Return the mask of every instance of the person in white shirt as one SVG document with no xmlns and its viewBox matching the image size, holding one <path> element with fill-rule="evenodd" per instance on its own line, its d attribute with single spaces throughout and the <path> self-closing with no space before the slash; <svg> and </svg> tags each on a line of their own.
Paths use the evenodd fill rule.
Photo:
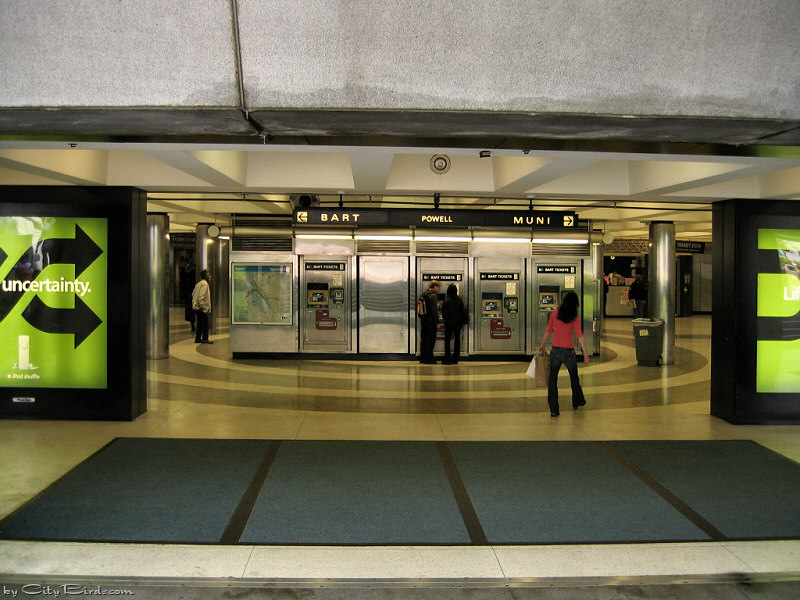
<svg viewBox="0 0 800 600">
<path fill-rule="evenodd" d="M 195 313 L 197 322 L 196 329 L 195 343 L 213 344 L 215 342 L 209 340 L 209 315 L 211 312 L 211 304 L 210 285 L 211 277 L 208 269 L 201 270 L 201 279 L 195 286 L 192 293 L 192 307 Z"/>
</svg>

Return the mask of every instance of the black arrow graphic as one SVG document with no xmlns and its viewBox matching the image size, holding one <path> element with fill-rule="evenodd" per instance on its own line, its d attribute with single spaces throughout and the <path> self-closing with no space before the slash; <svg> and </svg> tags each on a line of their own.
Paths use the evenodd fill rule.
<svg viewBox="0 0 800 600">
<path fill-rule="evenodd" d="M 38 296 L 34 296 L 27 308 L 22 313 L 23 318 L 35 328 L 47 333 L 74 334 L 74 349 L 79 346 L 102 322 L 98 316 L 76 295 L 74 308 L 70 309 L 53 308 L 46 305 Z"/>
<path fill-rule="evenodd" d="M 8 256 L 2 249 L 1 247 L 0 250 L 0 264 L 1 264 L 5 261 Z"/>
<path fill-rule="evenodd" d="M 75 235 L 74 239 L 50 238 L 42 242 L 41 251 L 45 260 L 45 265 L 54 264 L 75 264 L 75 276 L 79 277 L 87 267 L 91 265 L 104 251 L 76 224 L 75 228 Z"/>
<path fill-rule="evenodd" d="M 33 256 L 41 252 L 44 267 L 54 264 L 74 264 L 76 278 L 101 255 L 104 251 L 75 223 L 75 238 L 49 238 L 43 241 L 38 250 L 32 246 L 21 255 L 17 263 L 21 263 L 27 255 Z M 0 294 L 0 321 L 2 321 L 20 300 L 25 292 L 17 290 Z M 21 280 L 13 268 L 4 279 L 8 282 Z M 0 264 L 8 256 L 0 248 Z M 34 280 L 38 277 L 39 273 L 35 274 Z"/>
</svg>

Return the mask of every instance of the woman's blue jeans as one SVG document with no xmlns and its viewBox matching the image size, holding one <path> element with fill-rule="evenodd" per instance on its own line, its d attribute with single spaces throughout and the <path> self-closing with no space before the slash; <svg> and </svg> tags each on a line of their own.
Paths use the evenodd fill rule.
<svg viewBox="0 0 800 600">
<path fill-rule="evenodd" d="M 558 375 L 561 365 L 565 365 L 569 373 L 572 392 L 572 402 L 573 408 L 581 406 L 586 403 L 584 395 L 580 384 L 577 365 L 577 358 L 573 348 L 552 347 L 550 354 L 550 368 L 548 384 L 548 402 L 551 413 L 559 413 L 558 391 L 557 384 Z"/>
</svg>

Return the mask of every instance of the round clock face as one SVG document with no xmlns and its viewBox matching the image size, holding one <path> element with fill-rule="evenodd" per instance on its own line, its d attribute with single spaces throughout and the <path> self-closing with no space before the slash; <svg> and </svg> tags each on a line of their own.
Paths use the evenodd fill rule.
<svg viewBox="0 0 800 600">
<path fill-rule="evenodd" d="M 431 158 L 430 165 L 432 171 L 438 174 L 442 174 L 448 171 L 450 167 L 450 159 L 445 155 L 436 155 Z"/>
<path fill-rule="evenodd" d="M 217 237 L 220 233 L 220 229 L 218 226 L 214 225 L 210 225 L 207 230 L 208 235 L 213 238 Z"/>
</svg>

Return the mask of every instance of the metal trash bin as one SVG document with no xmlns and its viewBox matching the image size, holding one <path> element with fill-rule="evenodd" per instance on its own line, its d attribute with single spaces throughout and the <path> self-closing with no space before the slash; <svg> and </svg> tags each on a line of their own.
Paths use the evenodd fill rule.
<svg viewBox="0 0 800 600">
<path fill-rule="evenodd" d="M 633 320 L 633 329 L 635 341 L 636 355 L 639 366 L 661 366 L 663 363 L 662 351 L 664 335 L 664 321 L 639 318 Z"/>
</svg>

